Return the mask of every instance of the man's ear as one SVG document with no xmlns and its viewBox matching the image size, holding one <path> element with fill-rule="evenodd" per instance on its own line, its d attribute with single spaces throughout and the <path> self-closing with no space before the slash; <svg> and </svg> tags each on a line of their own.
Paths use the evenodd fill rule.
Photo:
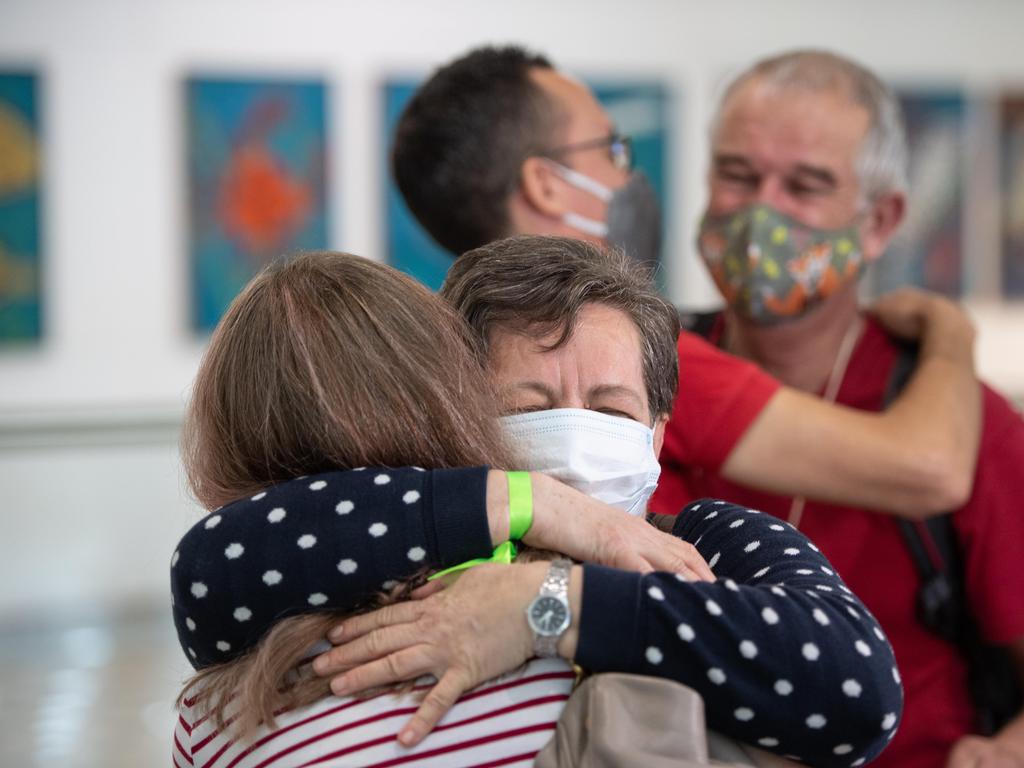
<svg viewBox="0 0 1024 768">
<path fill-rule="evenodd" d="M 663 445 L 666 426 L 669 420 L 669 415 L 663 414 L 656 417 L 653 430 L 653 448 L 656 457 L 660 457 L 660 453 Z"/>
<path fill-rule="evenodd" d="M 559 217 L 567 210 L 564 198 L 565 186 L 553 170 L 549 160 L 532 155 L 524 161 L 520 170 L 520 191 L 527 204 L 539 213 L 546 216 Z"/>
<path fill-rule="evenodd" d="M 906 197 L 904 193 L 896 191 L 887 193 L 882 195 L 874 201 L 866 221 L 862 237 L 862 248 L 866 261 L 871 262 L 879 258 L 884 252 L 893 236 L 904 219 L 906 211 Z"/>
</svg>

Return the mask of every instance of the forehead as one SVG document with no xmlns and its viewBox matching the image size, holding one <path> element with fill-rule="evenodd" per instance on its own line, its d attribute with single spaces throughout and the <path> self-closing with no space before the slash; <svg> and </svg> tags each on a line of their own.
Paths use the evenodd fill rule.
<svg viewBox="0 0 1024 768">
<path fill-rule="evenodd" d="M 797 165 L 807 165 L 830 169 L 838 173 L 854 173 L 857 154 L 869 127 L 870 117 L 867 109 L 854 101 L 845 86 L 823 89 L 811 89 L 798 86 L 776 86 L 756 77 L 740 86 L 723 105 L 713 143 L 714 155 L 740 155 L 767 170 L 783 171 Z"/>
<path fill-rule="evenodd" d="M 606 135 L 612 130 L 613 126 L 611 119 L 587 86 L 577 79 L 551 69 L 536 68 L 531 71 L 531 77 L 537 84 L 557 106 L 562 115 L 564 135 L 559 140 L 567 144 L 599 137 Z"/>
</svg>

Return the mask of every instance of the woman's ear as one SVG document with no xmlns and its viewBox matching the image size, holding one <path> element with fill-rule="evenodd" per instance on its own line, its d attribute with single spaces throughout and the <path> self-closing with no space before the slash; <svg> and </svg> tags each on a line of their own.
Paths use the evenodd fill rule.
<svg viewBox="0 0 1024 768">
<path fill-rule="evenodd" d="M 660 453 L 663 445 L 666 427 L 669 420 L 669 414 L 663 414 L 656 417 L 653 430 L 653 448 L 656 457 L 660 457 Z"/>
<path fill-rule="evenodd" d="M 559 217 L 567 210 L 564 195 L 566 186 L 555 173 L 550 160 L 532 155 L 524 161 L 520 170 L 520 189 L 522 196 L 529 207 L 546 216 Z"/>
<path fill-rule="evenodd" d="M 906 209 L 906 198 L 904 193 L 896 191 L 881 195 L 872 205 L 863 232 L 861 244 L 865 258 L 869 263 L 875 261 L 883 254 L 892 238 L 905 217 Z"/>
</svg>

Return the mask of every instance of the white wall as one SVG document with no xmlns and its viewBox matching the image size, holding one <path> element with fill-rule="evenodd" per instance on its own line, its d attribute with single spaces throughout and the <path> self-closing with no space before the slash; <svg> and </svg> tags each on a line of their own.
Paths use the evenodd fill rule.
<svg viewBox="0 0 1024 768">
<path fill-rule="evenodd" d="M 701 205 L 705 125 L 714 93 L 723 76 L 763 53 L 796 46 L 821 46 L 852 54 L 893 80 L 987 87 L 1024 82 L 1020 43 L 1024 3 L 920 0 L 846 2 L 729 0 L 690 2 L 647 0 L 484 1 L 178 0 L 4 0 L 0 5 L 0 66 L 35 65 L 44 75 L 42 94 L 46 169 L 44 182 L 46 339 L 37 351 L 0 354 L 0 615 L 45 603 L 164 597 L 166 561 L 177 535 L 195 513 L 184 495 L 174 452 L 175 426 L 202 348 L 187 330 L 182 85 L 184 75 L 202 71 L 316 74 L 332 88 L 332 246 L 372 256 L 383 254 L 380 84 L 387 74 L 421 72 L 482 41 L 517 41 L 545 50 L 565 68 L 593 75 L 631 73 L 665 78 L 675 90 L 679 130 L 672 166 L 677 208 L 671 212 L 670 292 L 681 304 L 707 304 L 714 294 L 688 246 Z M 1024 395 L 1024 310 L 979 306 L 981 369 L 1005 388 Z"/>
</svg>

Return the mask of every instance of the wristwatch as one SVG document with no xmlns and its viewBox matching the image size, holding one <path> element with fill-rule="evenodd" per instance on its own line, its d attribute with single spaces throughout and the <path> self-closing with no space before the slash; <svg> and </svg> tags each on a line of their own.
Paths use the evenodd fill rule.
<svg viewBox="0 0 1024 768">
<path fill-rule="evenodd" d="M 557 644 L 559 639 L 570 625 L 571 616 L 568 595 L 569 576 L 572 563 L 566 559 L 558 559 L 553 561 L 536 597 L 532 600 L 527 609 L 527 621 L 534 634 L 534 653 L 540 657 L 557 657 Z"/>
</svg>

